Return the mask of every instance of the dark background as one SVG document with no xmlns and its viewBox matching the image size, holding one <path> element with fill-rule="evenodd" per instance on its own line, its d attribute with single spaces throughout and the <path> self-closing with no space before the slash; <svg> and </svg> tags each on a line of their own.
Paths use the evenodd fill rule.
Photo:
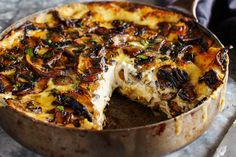
<svg viewBox="0 0 236 157">
<path fill-rule="evenodd" d="M 236 47 L 236 4 L 236 0 L 215 0 L 215 1 L 212 8 L 211 16 L 210 20 L 209 25 L 210 30 L 212 30 L 226 46 L 230 44 Z M 209 0 L 204 0 L 207 1 Z"/>
</svg>

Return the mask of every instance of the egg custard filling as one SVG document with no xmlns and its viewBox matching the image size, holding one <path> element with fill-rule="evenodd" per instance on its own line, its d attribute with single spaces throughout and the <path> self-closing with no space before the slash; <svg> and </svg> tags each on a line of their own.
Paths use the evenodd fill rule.
<svg viewBox="0 0 236 157">
<path fill-rule="evenodd" d="M 206 33 L 205 34 L 193 20 L 181 14 L 149 6 L 125 2 L 95 2 L 91 3 L 77 3 L 64 5 L 43 13 L 38 14 L 17 28 L 10 31 L 0 39 L 0 98 L 4 100 L 8 106 L 12 107 L 36 119 L 53 124 L 68 127 L 76 127 L 84 129 L 102 130 L 105 123 L 104 109 L 108 104 L 114 90 L 118 91 L 123 95 L 134 101 L 141 103 L 151 108 L 156 112 L 164 113 L 168 118 L 172 118 L 190 110 L 199 105 L 205 100 L 222 84 L 226 76 L 227 60 L 227 50 L 216 44 Z"/>
</svg>

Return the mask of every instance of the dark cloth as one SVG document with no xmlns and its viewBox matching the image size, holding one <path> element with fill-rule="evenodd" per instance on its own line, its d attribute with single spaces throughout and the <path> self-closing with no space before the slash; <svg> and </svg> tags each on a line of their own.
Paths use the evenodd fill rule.
<svg viewBox="0 0 236 157">
<path fill-rule="evenodd" d="M 210 27 L 217 35 L 225 45 L 229 45 L 230 44 L 234 45 L 235 48 L 236 46 L 236 0 L 217 0 L 214 6 L 212 13 L 212 15 L 215 14 L 215 16 L 218 16 L 218 18 L 212 18 Z"/>
<path fill-rule="evenodd" d="M 236 46 L 236 0 L 200 0 L 198 5 L 197 8 L 197 15 L 200 23 L 210 28 L 211 31 L 213 31 L 225 45 L 234 45 L 235 48 Z"/>
<path fill-rule="evenodd" d="M 209 26 L 208 25 L 210 21 L 211 14 L 213 6 L 214 0 L 200 0 L 197 5 L 196 11 L 197 15 L 197 17 L 200 23 L 205 26 Z"/>
</svg>

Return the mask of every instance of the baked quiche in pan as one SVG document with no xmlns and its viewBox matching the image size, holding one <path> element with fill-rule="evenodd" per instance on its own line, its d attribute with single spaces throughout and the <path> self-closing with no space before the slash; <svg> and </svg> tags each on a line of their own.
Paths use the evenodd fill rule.
<svg viewBox="0 0 236 157">
<path fill-rule="evenodd" d="M 104 110 L 107 105 L 114 90 L 118 90 L 123 95 L 134 101 L 141 103 L 153 109 L 153 112 L 165 114 L 167 118 L 172 118 L 190 110 L 204 102 L 224 81 L 226 75 L 228 59 L 226 49 L 218 47 L 196 24 L 192 19 L 177 13 L 138 4 L 118 2 L 95 3 L 77 3 L 60 6 L 45 13 L 41 13 L 23 24 L 16 29 L 12 30 L 0 40 L 0 98 L 4 99 L 8 105 L 34 118 L 45 122 L 67 127 L 75 127 L 86 129 L 101 130 L 105 124 Z"/>
</svg>

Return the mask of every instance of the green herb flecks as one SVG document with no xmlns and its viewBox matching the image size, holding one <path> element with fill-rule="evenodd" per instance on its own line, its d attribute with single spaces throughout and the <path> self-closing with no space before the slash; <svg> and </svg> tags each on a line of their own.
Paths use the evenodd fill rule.
<svg viewBox="0 0 236 157">
<path fill-rule="evenodd" d="M 84 44 L 79 44 L 77 47 L 78 50 L 80 51 L 84 49 L 85 49 L 86 45 Z"/>
<path fill-rule="evenodd" d="M 91 90 L 91 89 L 89 85 L 85 88 L 89 91 Z"/>
<path fill-rule="evenodd" d="M 42 57 L 44 58 L 42 59 L 49 59 L 50 58 L 54 55 L 53 51 L 49 51 L 51 52 L 44 53 Z"/>
<path fill-rule="evenodd" d="M 142 54 L 136 56 L 137 58 L 145 60 L 149 58 L 148 57 Z"/>
<path fill-rule="evenodd" d="M 21 85 L 18 81 L 14 86 L 13 84 L 13 89 L 14 91 L 18 90 L 21 86 Z"/>
<path fill-rule="evenodd" d="M 80 20 L 76 22 L 76 26 L 78 27 L 82 27 L 83 25 L 82 21 Z"/>
<path fill-rule="evenodd" d="M 88 43 L 96 43 L 98 42 L 94 39 L 91 39 L 86 42 Z"/>
<path fill-rule="evenodd" d="M 148 41 L 144 40 L 141 40 L 140 43 L 141 45 L 146 46 L 149 44 Z"/>
<path fill-rule="evenodd" d="M 25 48 L 25 53 L 31 57 L 35 56 L 34 55 L 33 50 L 32 48 L 27 48 L 26 50 Z"/>
<path fill-rule="evenodd" d="M 56 108 L 62 111 L 64 111 L 64 106 L 57 106 Z"/>
<path fill-rule="evenodd" d="M 16 60 L 16 57 L 12 54 L 6 54 L 4 57 L 9 60 Z"/>
<path fill-rule="evenodd" d="M 71 88 L 76 89 L 78 88 L 78 83 L 73 83 L 75 84 L 71 84 Z"/>
<path fill-rule="evenodd" d="M 46 39 L 46 40 L 50 45 L 52 43 L 51 39 Z"/>
</svg>

